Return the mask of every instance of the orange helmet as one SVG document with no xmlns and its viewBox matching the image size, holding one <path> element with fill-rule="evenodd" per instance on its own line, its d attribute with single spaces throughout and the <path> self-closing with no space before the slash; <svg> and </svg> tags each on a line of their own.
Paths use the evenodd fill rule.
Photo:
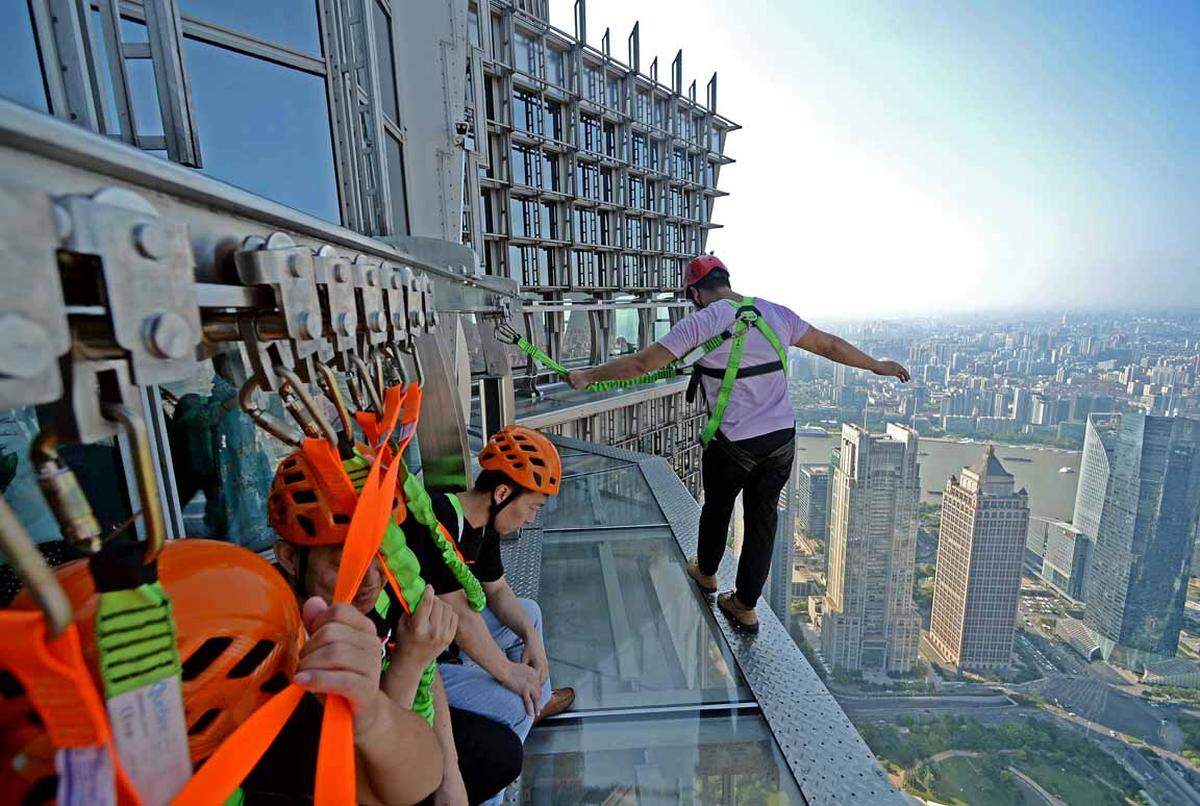
<svg viewBox="0 0 1200 806">
<path fill-rule="evenodd" d="M 361 485 L 369 471 L 370 464 L 358 456 L 343 463 L 334 447 L 322 439 L 306 439 L 300 448 L 284 459 L 278 466 L 267 501 L 268 519 L 271 526 L 284 541 L 302 546 L 336 545 L 344 542 L 358 498 L 356 487 Z M 407 514 L 402 495 L 398 492 L 394 504 L 394 517 L 397 523 L 403 522 Z"/>
<path fill-rule="evenodd" d="M 522 488 L 552 496 L 557 495 L 562 474 L 560 457 L 554 445 L 543 435 L 537 431 L 523 426 L 511 425 L 493 434 L 478 456 L 481 469 L 501 472 Z"/>
<path fill-rule="evenodd" d="M 182 691 L 191 758 L 194 764 L 206 759 L 237 726 L 293 678 L 303 637 L 303 626 L 294 594 L 283 577 L 264 560 L 249 550 L 224 542 L 200 539 L 168 541 L 157 561 L 159 581 L 172 603 L 182 667 Z M 54 751 L 45 732 L 32 717 L 32 708 L 23 691 L 8 685 L 0 687 L 0 792 L 23 780 L 30 795 L 49 787 L 47 800 L 53 800 Z M 86 560 L 77 560 L 55 569 L 57 578 L 71 602 L 80 631 L 83 654 L 99 691 L 102 687 L 93 625 L 99 601 Z M 14 601 L 13 607 L 32 610 L 34 602 L 26 591 Z"/>
</svg>

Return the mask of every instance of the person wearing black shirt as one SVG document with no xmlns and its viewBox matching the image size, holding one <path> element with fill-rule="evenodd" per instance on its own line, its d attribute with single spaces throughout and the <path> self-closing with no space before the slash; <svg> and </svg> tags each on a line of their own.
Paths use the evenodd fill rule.
<svg viewBox="0 0 1200 806">
<path fill-rule="evenodd" d="M 548 659 L 542 636 L 542 614 L 536 602 L 516 596 L 504 575 L 499 538 L 531 523 L 549 496 L 556 493 L 561 468 L 556 450 L 540 433 L 514 425 L 493 437 L 480 456 L 482 471 L 471 490 L 456 494 L 431 493 L 434 514 L 456 544 L 458 552 L 487 595 L 487 607 L 481 614 L 472 610 L 458 579 L 444 560 L 441 547 L 411 513 L 402 525 L 408 546 L 418 558 L 425 578 L 460 617 L 455 641 L 439 665 L 450 707 L 470 711 L 504 723 L 523 740 L 536 720 L 563 711 L 574 701 L 574 690 L 550 688 Z M 547 473 L 531 475 L 509 465 L 513 445 L 527 468 L 541 462 Z"/>
</svg>

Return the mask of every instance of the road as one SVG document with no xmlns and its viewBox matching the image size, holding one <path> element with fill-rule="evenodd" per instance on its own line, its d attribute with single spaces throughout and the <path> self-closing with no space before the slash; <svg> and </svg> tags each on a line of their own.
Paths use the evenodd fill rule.
<svg viewBox="0 0 1200 806">
<path fill-rule="evenodd" d="M 1179 751 L 1182 747 L 1182 734 L 1175 725 L 1173 708 L 1166 706 L 1156 708 L 1140 698 L 1127 693 L 1090 675 L 1074 676 L 1055 674 L 1042 679 L 1012 687 L 1017 690 L 1040 695 L 1049 703 L 1060 707 L 1063 711 L 1079 715 L 1082 719 L 1172 751 Z"/>
</svg>

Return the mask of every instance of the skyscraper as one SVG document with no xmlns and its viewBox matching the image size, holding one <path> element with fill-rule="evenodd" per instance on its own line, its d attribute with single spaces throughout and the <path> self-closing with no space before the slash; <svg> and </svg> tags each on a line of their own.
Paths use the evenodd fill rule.
<svg viewBox="0 0 1200 806">
<path fill-rule="evenodd" d="M 1110 478 L 1112 457 L 1121 416 L 1110 414 L 1091 414 L 1087 418 L 1081 464 L 1072 520 L 1072 526 L 1086 536 L 1093 544 L 1097 536 Z M 1080 597 L 1086 601 L 1087 570 L 1086 566 L 1081 580 Z"/>
<path fill-rule="evenodd" d="M 1113 449 L 1110 474 L 1085 590 L 1086 624 L 1095 634 L 1105 658 L 1133 669 L 1176 654 L 1186 595 L 1189 568 L 1200 512 L 1200 419 L 1123 414 Z"/>
<path fill-rule="evenodd" d="M 1010 664 L 1025 542 L 1029 519 L 1028 496 L 1024 489 L 1016 491 L 1014 477 L 1004 469 L 990 444 L 977 464 L 962 470 L 961 478 L 949 478 L 943 496 L 930 634 L 930 641 L 946 661 L 967 669 L 1002 669 Z"/>
<path fill-rule="evenodd" d="M 886 435 L 873 435 L 859 426 L 844 424 L 832 480 L 826 616 L 822 624 L 822 644 L 826 656 L 836 669 L 851 671 L 909 672 L 916 662 L 921 620 L 912 600 L 919 492 L 918 435 L 912 428 L 889 423 Z"/>
<path fill-rule="evenodd" d="M 819 464 L 803 465 L 797 464 L 798 481 L 797 488 L 797 528 L 805 537 L 819 542 L 823 545 L 827 544 L 829 533 L 829 492 L 830 472 L 828 466 Z"/>
<path fill-rule="evenodd" d="M 798 518 L 798 485 L 800 476 L 798 463 L 793 462 L 788 484 L 781 493 L 778 505 L 778 520 L 769 576 L 765 594 L 769 605 L 784 624 L 789 623 L 795 546 L 796 525 Z"/>
<path fill-rule="evenodd" d="M 1029 390 L 1019 387 L 1014 389 L 1014 394 L 1012 410 L 1013 412 L 1013 419 L 1019 424 L 1024 424 L 1029 423 L 1032 413 L 1033 402 Z"/>
</svg>

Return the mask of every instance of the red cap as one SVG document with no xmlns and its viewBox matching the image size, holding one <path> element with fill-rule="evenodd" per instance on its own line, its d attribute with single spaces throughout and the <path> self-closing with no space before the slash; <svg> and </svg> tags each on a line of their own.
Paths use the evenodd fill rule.
<svg viewBox="0 0 1200 806">
<path fill-rule="evenodd" d="M 728 271 L 726 267 L 720 259 L 713 255 L 701 255 L 690 261 L 685 269 L 684 284 L 685 288 L 689 287 L 700 281 L 716 268 Z"/>
</svg>

